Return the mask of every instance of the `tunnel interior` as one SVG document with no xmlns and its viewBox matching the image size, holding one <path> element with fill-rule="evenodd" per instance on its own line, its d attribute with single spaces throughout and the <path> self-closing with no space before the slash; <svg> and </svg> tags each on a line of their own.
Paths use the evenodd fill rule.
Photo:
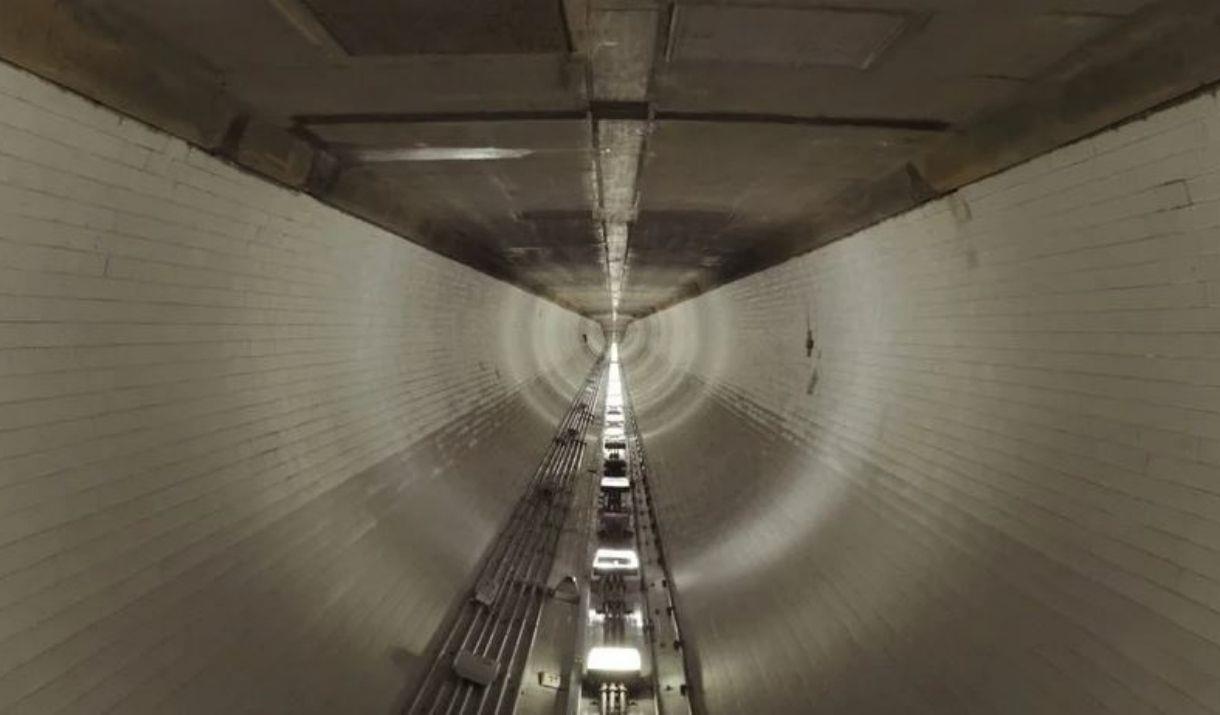
<svg viewBox="0 0 1220 715">
<path fill-rule="evenodd" d="M 37 715 L 277 713 L 831 714 L 1220 714 L 1220 182 L 1220 5 L 1210 0 L 738 0 L 368 0 L 9 0 L 0 4 L 0 713 Z"/>
</svg>

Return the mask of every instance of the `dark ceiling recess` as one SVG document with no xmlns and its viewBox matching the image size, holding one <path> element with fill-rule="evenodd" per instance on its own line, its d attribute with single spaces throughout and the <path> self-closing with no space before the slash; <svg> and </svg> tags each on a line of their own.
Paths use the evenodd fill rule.
<svg viewBox="0 0 1220 715">
<path fill-rule="evenodd" d="M 1220 80 L 1220 4 L 1214 0 L 884 0 L 689 2 L 650 0 L 209 0 L 179 4 L 156 0 L 7 0 L 0 29 L 0 56 L 426 246 L 594 317 L 642 315 L 789 258 L 1002 169 Z"/>
</svg>

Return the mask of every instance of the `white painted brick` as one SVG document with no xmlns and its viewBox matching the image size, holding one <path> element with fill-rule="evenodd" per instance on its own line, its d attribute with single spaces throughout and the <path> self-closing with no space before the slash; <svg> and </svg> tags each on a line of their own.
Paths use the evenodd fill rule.
<svg viewBox="0 0 1220 715">
<path fill-rule="evenodd" d="M 386 711 L 406 683 L 386 655 L 399 646 L 421 654 L 527 478 L 553 427 L 546 409 L 582 378 L 593 360 L 579 336 L 598 327 L 560 308 L 214 159 L 182 143 L 0 63 L 0 712 L 234 712 L 262 703 L 285 712 Z M 466 491 L 488 492 L 486 502 L 448 542 L 421 529 L 434 502 Z M 378 516 L 371 486 L 398 494 L 396 512 Z"/>
<path fill-rule="evenodd" d="M 1220 372 L 1219 205 L 1215 200 L 1220 113 L 1209 95 L 1123 126 L 964 188 L 955 200 L 969 205 L 969 221 L 947 201 L 935 202 L 802 257 L 714 290 L 629 326 L 622 350 L 654 469 L 656 498 L 678 589 L 685 634 L 696 653 L 711 712 L 1220 712 Z M 812 687 L 776 689 L 778 667 L 800 662 Z M 808 318 L 821 354 L 806 358 L 803 343 Z"/>
</svg>

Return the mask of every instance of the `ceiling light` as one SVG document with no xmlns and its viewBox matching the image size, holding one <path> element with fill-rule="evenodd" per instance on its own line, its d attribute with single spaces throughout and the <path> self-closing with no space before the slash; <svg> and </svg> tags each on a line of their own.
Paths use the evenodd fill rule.
<svg viewBox="0 0 1220 715">
<path fill-rule="evenodd" d="M 594 671 L 624 673 L 637 672 L 641 671 L 641 658 L 640 653 L 636 648 L 624 647 L 593 647 L 589 652 L 586 661 L 588 670 Z"/>
<path fill-rule="evenodd" d="M 604 623 L 607 620 L 605 614 L 590 607 L 588 610 L 588 620 L 590 624 L 596 625 Z M 635 609 L 628 613 L 625 618 L 629 622 L 633 625 L 639 627 L 644 627 L 643 616 L 641 610 Z"/>
<path fill-rule="evenodd" d="M 523 158 L 533 153 L 531 149 L 487 147 L 417 147 L 415 148 L 358 149 L 350 151 L 350 156 L 358 161 L 368 163 L 391 162 L 467 161 L 479 161 Z"/>
<path fill-rule="evenodd" d="M 629 571 L 639 569 L 639 560 L 635 551 L 628 549 L 613 549 L 599 548 L 596 552 L 593 564 L 594 569 L 600 571 Z"/>
</svg>

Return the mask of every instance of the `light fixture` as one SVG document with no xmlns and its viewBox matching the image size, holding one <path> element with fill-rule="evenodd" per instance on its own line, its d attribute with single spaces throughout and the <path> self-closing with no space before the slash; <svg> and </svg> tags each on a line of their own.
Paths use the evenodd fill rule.
<svg viewBox="0 0 1220 715">
<path fill-rule="evenodd" d="M 632 571 L 639 568 L 639 560 L 635 551 L 630 549 L 615 549 L 599 548 L 595 554 L 593 565 L 594 571 Z"/>
<path fill-rule="evenodd" d="M 641 657 L 638 649 L 627 647 L 612 647 L 598 646 L 590 649 L 586 661 L 588 670 L 592 671 L 622 673 L 632 673 L 641 671 Z"/>
<path fill-rule="evenodd" d="M 531 149 L 490 147 L 415 147 L 411 148 L 375 148 L 353 149 L 347 154 L 352 158 L 363 163 L 404 162 L 467 161 L 479 161 L 513 159 L 523 158 L 533 153 Z"/>
<path fill-rule="evenodd" d="M 625 618 L 628 622 L 637 627 L 643 627 L 644 623 L 642 611 L 636 609 L 626 614 Z M 593 625 L 598 625 L 603 624 L 606 620 L 605 614 L 590 607 L 588 610 L 588 622 Z"/>
</svg>

